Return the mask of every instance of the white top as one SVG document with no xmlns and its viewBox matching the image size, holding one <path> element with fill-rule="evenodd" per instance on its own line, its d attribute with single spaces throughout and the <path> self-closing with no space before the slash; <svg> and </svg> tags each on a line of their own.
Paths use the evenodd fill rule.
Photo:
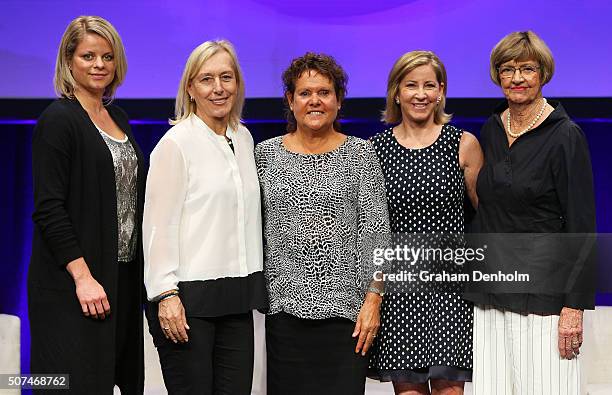
<svg viewBox="0 0 612 395">
<path fill-rule="evenodd" d="M 254 144 L 250 132 L 241 124 L 236 131 L 228 127 L 226 134 L 234 143 L 235 155 L 224 138 L 220 138 L 196 115 L 192 114 L 189 118 L 172 127 L 162 138 L 151 154 L 146 189 L 143 225 L 144 265 L 144 280 L 149 300 L 170 289 L 177 289 L 180 281 L 209 280 L 231 277 L 245 277 L 254 272 L 262 271 L 263 263 L 260 189 L 253 154 Z"/>
</svg>

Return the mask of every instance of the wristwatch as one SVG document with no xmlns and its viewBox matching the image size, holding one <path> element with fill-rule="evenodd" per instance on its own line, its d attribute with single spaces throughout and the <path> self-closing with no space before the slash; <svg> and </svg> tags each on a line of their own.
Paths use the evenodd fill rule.
<svg viewBox="0 0 612 395">
<path fill-rule="evenodd" d="M 377 294 L 382 297 L 384 297 L 385 294 L 384 290 L 380 290 L 379 288 L 373 286 L 369 286 L 371 287 L 368 287 L 367 292 L 371 292 Z"/>
</svg>

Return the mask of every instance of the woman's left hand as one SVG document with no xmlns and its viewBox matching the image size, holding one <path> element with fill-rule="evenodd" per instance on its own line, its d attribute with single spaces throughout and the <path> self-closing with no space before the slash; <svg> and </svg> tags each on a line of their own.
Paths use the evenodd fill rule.
<svg viewBox="0 0 612 395">
<path fill-rule="evenodd" d="M 376 293 L 368 292 L 364 302 L 360 310 L 352 337 L 356 337 L 359 336 L 355 350 L 355 354 L 361 352 L 362 356 L 365 356 L 376 336 L 380 325 L 380 306 L 382 302 L 382 297 Z"/>
<path fill-rule="evenodd" d="M 579 353 L 579 349 L 583 341 L 583 311 L 567 307 L 563 307 L 561 311 L 558 326 L 558 345 L 560 356 L 564 359 L 572 360 Z"/>
</svg>

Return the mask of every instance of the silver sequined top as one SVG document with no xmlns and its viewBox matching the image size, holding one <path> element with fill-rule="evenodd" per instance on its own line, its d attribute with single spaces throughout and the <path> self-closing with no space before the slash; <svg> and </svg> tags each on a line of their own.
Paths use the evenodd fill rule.
<svg viewBox="0 0 612 395">
<path fill-rule="evenodd" d="M 137 235 L 138 230 L 135 225 L 137 190 L 137 172 L 138 166 L 136 153 L 127 136 L 122 140 L 115 139 L 107 134 L 102 130 L 98 128 L 112 155 L 115 173 L 118 225 L 118 261 L 123 262 L 129 262 L 133 260 L 135 256 Z"/>
</svg>

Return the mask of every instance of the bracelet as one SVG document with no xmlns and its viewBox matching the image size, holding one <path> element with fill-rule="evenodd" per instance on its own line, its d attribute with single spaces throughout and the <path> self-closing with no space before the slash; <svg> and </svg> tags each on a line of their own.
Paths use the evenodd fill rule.
<svg viewBox="0 0 612 395">
<path fill-rule="evenodd" d="M 382 297 L 384 297 L 385 292 L 376 287 L 372 286 L 370 286 L 369 288 L 368 286 L 367 292 L 369 292 L 377 294 Z"/>
<path fill-rule="evenodd" d="M 158 302 L 160 302 L 164 300 L 168 299 L 172 297 L 180 295 L 178 290 L 173 290 L 171 291 L 158 297 L 153 301 Z"/>
<path fill-rule="evenodd" d="M 170 293 L 165 295 L 158 300 L 158 303 L 171 298 L 179 295 L 177 294 L 179 293 Z"/>
</svg>

